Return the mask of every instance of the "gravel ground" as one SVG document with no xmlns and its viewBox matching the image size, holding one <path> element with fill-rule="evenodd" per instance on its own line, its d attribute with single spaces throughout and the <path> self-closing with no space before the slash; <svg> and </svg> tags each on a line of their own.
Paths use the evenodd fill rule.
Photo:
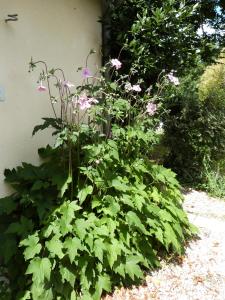
<svg viewBox="0 0 225 300">
<path fill-rule="evenodd" d="M 185 256 L 181 259 L 180 263 L 164 263 L 161 269 L 153 272 L 146 277 L 146 281 L 144 285 L 127 289 L 116 290 L 113 295 L 104 297 L 104 300 L 148 300 L 152 299 L 157 300 L 225 300 L 225 202 L 218 199 L 211 198 L 202 192 L 190 191 L 185 194 L 184 209 L 187 211 L 190 221 L 200 229 L 199 238 L 188 245 Z"/>
</svg>

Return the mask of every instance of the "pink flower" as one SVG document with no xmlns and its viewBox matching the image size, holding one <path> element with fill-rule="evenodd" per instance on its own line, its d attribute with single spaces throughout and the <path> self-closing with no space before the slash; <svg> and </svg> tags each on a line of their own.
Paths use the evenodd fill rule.
<svg viewBox="0 0 225 300">
<path fill-rule="evenodd" d="M 173 72 L 170 72 L 167 76 L 170 82 L 177 86 L 178 85 L 180 84 L 179 79 L 179 78 L 173 75 Z"/>
<path fill-rule="evenodd" d="M 121 68 L 122 67 L 122 63 L 117 59 L 111 59 L 111 63 L 113 67 L 115 67 L 117 70 Z"/>
<path fill-rule="evenodd" d="M 37 89 L 39 92 L 43 92 L 47 91 L 47 89 L 42 83 L 41 81 L 40 84 L 39 84 Z"/>
<path fill-rule="evenodd" d="M 85 78 L 91 77 L 91 73 L 89 69 L 86 67 L 87 68 L 83 68 L 82 72 L 82 76 Z"/>
<path fill-rule="evenodd" d="M 146 109 L 147 113 L 151 116 L 153 116 L 157 110 L 157 105 L 155 103 L 149 102 L 147 105 Z"/>
<path fill-rule="evenodd" d="M 133 85 L 132 88 L 133 91 L 140 92 L 142 90 L 140 86 L 141 85 Z"/>
<path fill-rule="evenodd" d="M 64 81 L 63 84 L 65 87 L 70 88 L 74 87 L 75 85 L 72 83 L 68 81 Z"/>
<path fill-rule="evenodd" d="M 87 92 L 83 92 L 78 98 L 78 99 L 74 97 L 72 99 L 73 104 L 76 105 L 78 104 L 81 110 L 83 110 L 91 108 L 92 105 L 95 104 L 99 103 L 100 102 L 96 99 L 92 97 L 88 97 L 86 93 Z"/>
<path fill-rule="evenodd" d="M 80 96 L 78 100 L 78 103 L 80 107 L 81 110 L 83 110 L 87 109 L 91 107 L 91 104 L 86 94 L 85 93 L 81 95 Z"/>
</svg>

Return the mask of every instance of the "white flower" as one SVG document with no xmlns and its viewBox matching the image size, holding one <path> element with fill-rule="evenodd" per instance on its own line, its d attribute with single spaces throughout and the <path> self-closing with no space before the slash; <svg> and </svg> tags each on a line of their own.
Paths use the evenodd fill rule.
<svg viewBox="0 0 225 300">
<path fill-rule="evenodd" d="M 178 85 L 180 84 L 179 78 L 173 75 L 173 72 L 170 72 L 167 76 L 170 82 L 177 86 Z"/>
<path fill-rule="evenodd" d="M 122 63 L 117 59 L 111 59 L 111 63 L 113 67 L 114 66 L 117 70 L 121 68 L 122 67 Z"/>
<path fill-rule="evenodd" d="M 153 116 L 157 110 L 157 105 L 155 103 L 151 102 L 150 101 L 147 105 L 146 109 L 147 113 L 151 116 Z"/>
<path fill-rule="evenodd" d="M 125 86 L 125 90 L 127 91 L 131 91 L 132 90 L 132 86 L 131 83 L 126 83 Z"/>
<path fill-rule="evenodd" d="M 133 91 L 140 92 L 142 90 L 140 86 L 141 85 L 133 85 L 132 88 Z"/>
<path fill-rule="evenodd" d="M 163 125 L 164 125 L 163 122 L 160 122 L 157 128 L 156 129 L 156 133 L 158 134 L 162 134 L 164 132 Z"/>
</svg>

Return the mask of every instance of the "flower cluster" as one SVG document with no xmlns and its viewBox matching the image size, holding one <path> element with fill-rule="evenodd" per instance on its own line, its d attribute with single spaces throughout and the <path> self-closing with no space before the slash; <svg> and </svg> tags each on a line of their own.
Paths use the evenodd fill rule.
<svg viewBox="0 0 225 300">
<path fill-rule="evenodd" d="M 129 118 L 129 123 L 132 122 L 130 115 L 135 120 L 139 117 L 148 116 L 152 117 L 156 114 L 158 107 L 156 100 L 163 88 L 163 85 L 159 85 L 160 87 L 157 94 L 146 103 L 144 109 L 142 109 L 145 98 L 149 99 L 151 88 L 147 88 L 144 92 L 140 86 L 141 78 L 134 84 L 131 83 L 133 77 L 126 75 L 122 75 L 112 72 L 113 79 L 106 76 L 110 68 L 118 70 L 122 67 L 122 63 L 116 58 L 112 58 L 106 66 L 101 69 L 93 76 L 90 70 L 87 66 L 87 60 L 86 62 L 86 66 L 80 69 L 83 80 L 81 85 L 76 87 L 73 83 L 65 79 L 65 75 L 62 76 L 63 80 L 57 77 L 55 73 L 44 71 L 41 73 L 38 88 L 40 92 L 48 91 L 50 96 L 51 102 L 55 115 L 57 110 L 54 110 L 54 103 L 61 103 L 61 118 L 70 124 L 74 124 L 76 120 L 80 121 L 79 116 L 76 118 L 76 113 L 79 113 L 79 110 L 86 112 L 96 120 L 102 120 L 102 111 L 108 112 L 115 122 L 119 121 L 119 124 L 126 124 L 126 118 Z M 175 76 L 173 70 L 163 78 L 166 85 L 169 80 L 173 85 L 180 85 L 179 79 Z M 49 80 L 51 76 L 57 79 L 58 97 L 53 97 Z M 162 124 L 159 125 L 158 132 L 162 131 Z M 90 109 L 96 105 L 94 104 L 100 104 L 93 110 Z M 44 86 L 42 81 L 48 82 L 46 86 Z M 104 98 L 104 101 L 96 100 Z M 108 132 L 106 136 L 110 136 Z M 47 64 L 46 66 L 45 70 L 47 70 Z"/>
</svg>

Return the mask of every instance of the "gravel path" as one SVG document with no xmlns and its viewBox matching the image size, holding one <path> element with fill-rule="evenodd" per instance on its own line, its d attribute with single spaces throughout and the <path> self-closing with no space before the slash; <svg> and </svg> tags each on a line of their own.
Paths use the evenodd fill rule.
<svg viewBox="0 0 225 300">
<path fill-rule="evenodd" d="M 191 191 L 185 194 L 185 198 L 184 207 L 188 214 L 190 221 L 200 229 L 199 239 L 191 242 L 186 250 L 186 254 L 179 264 L 164 264 L 161 269 L 153 272 L 146 279 L 146 284 L 142 286 L 129 289 L 124 289 L 116 290 L 112 296 L 107 296 L 105 300 L 198 300 L 225 300 L 225 202 L 208 196 L 204 192 Z"/>
</svg>

